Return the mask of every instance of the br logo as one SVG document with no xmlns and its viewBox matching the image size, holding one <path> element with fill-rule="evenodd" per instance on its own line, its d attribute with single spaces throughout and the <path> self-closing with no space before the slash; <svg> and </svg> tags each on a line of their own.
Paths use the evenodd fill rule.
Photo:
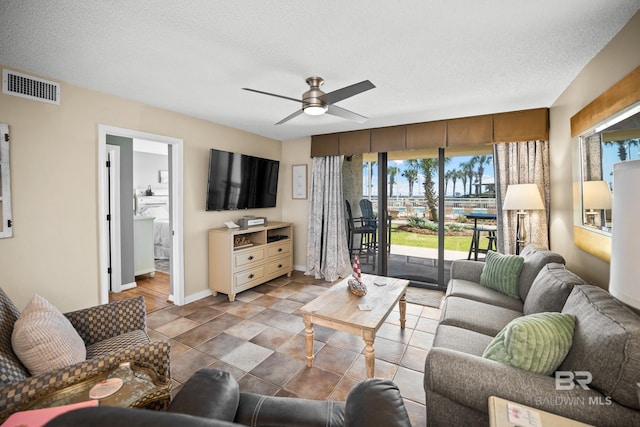
<svg viewBox="0 0 640 427">
<path fill-rule="evenodd" d="M 589 390 L 588 386 L 592 380 L 592 374 L 588 371 L 555 371 L 555 386 L 556 390 L 573 390 L 577 385 L 585 390 Z"/>
</svg>

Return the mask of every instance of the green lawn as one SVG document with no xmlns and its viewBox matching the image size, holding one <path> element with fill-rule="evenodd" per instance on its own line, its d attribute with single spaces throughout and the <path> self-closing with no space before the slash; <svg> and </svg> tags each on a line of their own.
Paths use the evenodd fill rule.
<svg viewBox="0 0 640 427">
<path fill-rule="evenodd" d="M 413 233 L 402 231 L 393 228 L 391 235 L 391 244 L 417 247 L 432 248 L 436 249 L 438 246 L 438 235 L 428 235 Z M 469 250 L 471 242 L 471 236 L 445 236 L 445 249 L 464 252 Z"/>
</svg>

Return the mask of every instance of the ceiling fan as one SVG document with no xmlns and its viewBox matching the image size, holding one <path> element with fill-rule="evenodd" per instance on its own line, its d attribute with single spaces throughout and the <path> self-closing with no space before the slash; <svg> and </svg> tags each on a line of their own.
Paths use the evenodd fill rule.
<svg viewBox="0 0 640 427">
<path fill-rule="evenodd" d="M 325 94 L 319 87 L 325 82 L 321 77 L 314 76 L 306 79 L 306 83 L 311 87 L 302 95 L 302 99 L 297 99 L 285 96 L 262 91 L 248 88 L 241 88 L 244 90 L 285 99 L 293 101 L 302 104 L 302 108 L 281 120 L 276 125 L 282 124 L 294 118 L 303 113 L 310 115 L 321 115 L 325 113 L 362 123 L 369 119 L 366 117 L 335 105 L 333 104 L 376 87 L 368 80 L 363 81 Z"/>
</svg>

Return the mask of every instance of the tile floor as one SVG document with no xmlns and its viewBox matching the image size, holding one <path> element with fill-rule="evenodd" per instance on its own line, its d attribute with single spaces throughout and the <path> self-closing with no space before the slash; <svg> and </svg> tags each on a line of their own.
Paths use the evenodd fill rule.
<svg viewBox="0 0 640 427">
<path fill-rule="evenodd" d="M 314 366 L 310 368 L 305 367 L 304 325 L 298 309 L 332 285 L 294 271 L 292 278 L 282 277 L 239 294 L 234 302 L 229 302 L 226 295 L 211 296 L 184 306 L 173 306 L 149 313 L 146 321 L 151 339 L 168 339 L 171 344 L 171 368 L 175 393 L 197 369 L 208 367 L 229 371 L 238 380 L 241 390 L 277 396 L 294 396 L 313 399 L 345 400 L 350 388 L 365 377 L 364 344 L 361 338 L 315 325 Z M 426 425 L 423 384 L 424 360 L 432 344 L 440 309 L 408 303 L 406 329 L 399 328 L 399 315 L 397 306 L 378 332 L 374 345 L 376 353 L 376 376 L 393 380 L 399 387 L 414 427 Z"/>
</svg>

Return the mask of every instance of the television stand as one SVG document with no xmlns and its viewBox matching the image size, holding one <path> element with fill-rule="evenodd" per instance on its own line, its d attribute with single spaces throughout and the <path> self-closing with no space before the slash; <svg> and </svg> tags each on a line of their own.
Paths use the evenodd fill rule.
<svg viewBox="0 0 640 427">
<path fill-rule="evenodd" d="M 293 270 L 293 224 L 288 222 L 269 222 L 265 225 L 252 227 L 248 229 L 220 227 L 208 230 L 209 242 L 209 286 L 214 296 L 219 292 L 226 294 L 230 301 L 234 301 L 237 294 L 285 274 L 290 277 Z"/>
</svg>

